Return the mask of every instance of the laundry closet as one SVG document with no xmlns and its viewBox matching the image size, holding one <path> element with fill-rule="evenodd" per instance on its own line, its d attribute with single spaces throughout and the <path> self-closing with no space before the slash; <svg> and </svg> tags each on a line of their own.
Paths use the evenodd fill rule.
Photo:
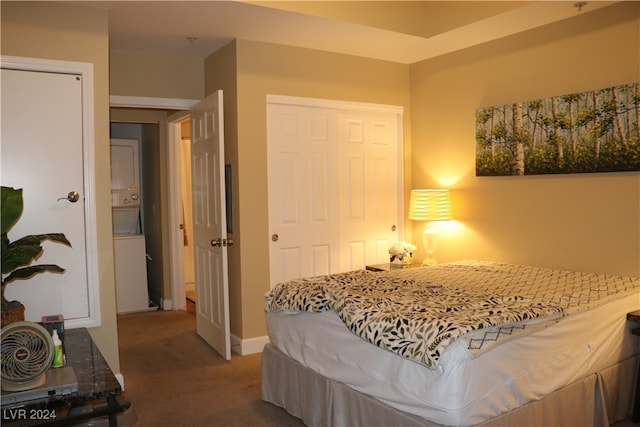
<svg viewBox="0 0 640 427">
<path fill-rule="evenodd" d="M 111 123 L 111 182 L 113 237 L 116 289 L 116 307 L 119 314 L 154 310 L 158 308 L 157 304 L 151 301 L 149 291 L 149 265 L 153 258 L 148 248 L 153 239 L 146 235 L 147 227 L 145 220 L 145 191 L 142 156 L 143 148 L 143 124 Z"/>
</svg>

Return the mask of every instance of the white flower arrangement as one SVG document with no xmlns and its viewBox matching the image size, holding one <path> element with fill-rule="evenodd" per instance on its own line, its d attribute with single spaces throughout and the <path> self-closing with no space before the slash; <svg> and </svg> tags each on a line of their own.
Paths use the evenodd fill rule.
<svg viewBox="0 0 640 427">
<path fill-rule="evenodd" d="M 411 258 L 414 252 L 417 248 L 416 246 L 410 243 L 404 241 L 400 241 L 393 245 L 389 250 L 390 258 L 390 263 L 397 259 L 402 262 L 405 257 Z"/>
</svg>

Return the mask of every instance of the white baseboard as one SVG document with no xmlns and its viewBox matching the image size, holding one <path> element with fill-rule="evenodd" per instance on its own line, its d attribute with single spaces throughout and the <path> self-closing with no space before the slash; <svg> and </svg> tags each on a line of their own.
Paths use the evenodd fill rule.
<svg viewBox="0 0 640 427">
<path fill-rule="evenodd" d="M 122 391 L 126 390 L 125 389 L 124 382 L 124 376 L 120 373 L 116 374 L 115 375 L 115 376 L 121 387 Z"/>
<path fill-rule="evenodd" d="M 258 353 L 261 353 L 265 345 L 270 342 L 268 336 L 257 337 L 243 340 L 236 336 L 231 333 L 231 343 L 232 351 L 240 355 L 246 355 Z"/>
<path fill-rule="evenodd" d="M 230 337 L 232 351 L 240 355 L 246 355 L 258 353 L 261 353 L 265 345 L 270 342 L 268 336 L 257 337 L 243 340 L 232 333 Z M 161 299 L 161 306 L 163 310 L 173 310 L 173 303 L 172 299 Z"/>
</svg>

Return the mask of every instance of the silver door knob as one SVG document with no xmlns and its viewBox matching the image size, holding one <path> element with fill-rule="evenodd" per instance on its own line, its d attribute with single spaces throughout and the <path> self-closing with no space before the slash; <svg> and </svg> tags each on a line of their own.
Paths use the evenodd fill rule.
<svg viewBox="0 0 640 427">
<path fill-rule="evenodd" d="M 233 239 L 219 238 L 218 239 L 214 239 L 210 241 L 211 246 L 218 247 L 225 247 L 232 246 L 234 243 Z"/>
<path fill-rule="evenodd" d="M 61 200 L 67 200 L 72 203 L 74 203 L 78 201 L 80 197 L 79 193 L 76 191 L 70 191 L 66 197 L 62 197 L 57 199 L 58 201 Z"/>
</svg>

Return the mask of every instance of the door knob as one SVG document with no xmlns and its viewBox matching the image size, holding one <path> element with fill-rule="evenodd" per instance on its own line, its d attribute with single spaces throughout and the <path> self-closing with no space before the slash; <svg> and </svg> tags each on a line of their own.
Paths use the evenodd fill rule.
<svg viewBox="0 0 640 427">
<path fill-rule="evenodd" d="M 61 200 L 65 200 L 65 199 L 72 203 L 74 203 L 78 201 L 80 197 L 79 193 L 76 191 L 70 191 L 66 197 L 62 197 L 57 199 L 58 201 Z"/>
<path fill-rule="evenodd" d="M 232 246 L 234 243 L 233 239 L 217 238 L 219 239 L 214 239 L 210 241 L 211 246 L 218 247 L 223 247 Z"/>
</svg>

